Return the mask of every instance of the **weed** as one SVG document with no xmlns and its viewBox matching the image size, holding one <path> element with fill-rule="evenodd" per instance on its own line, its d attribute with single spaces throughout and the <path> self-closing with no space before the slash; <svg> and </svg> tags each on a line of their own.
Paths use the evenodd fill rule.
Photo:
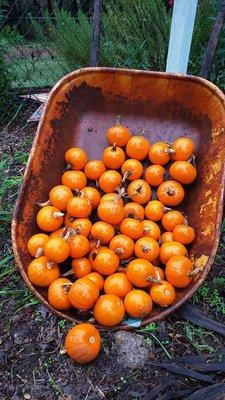
<svg viewBox="0 0 225 400">
<path fill-rule="evenodd" d="M 225 278 L 221 277 L 215 277 L 211 285 L 207 282 L 204 283 L 200 288 L 194 295 L 192 299 L 192 303 L 195 305 L 199 303 L 200 302 L 204 302 L 216 312 L 221 315 L 225 315 L 225 302 L 223 298 L 220 293 L 220 290 L 223 286 L 225 282 Z"/>
<path fill-rule="evenodd" d="M 63 319 L 60 319 L 58 323 L 58 325 L 64 332 L 67 328 L 67 325 L 66 327 L 67 321 Z"/>
<path fill-rule="evenodd" d="M 65 398 L 63 393 L 52 374 L 49 372 L 49 368 L 51 368 L 53 363 L 53 360 L 49 358 L 43 365 L 44 368 L 47 373 L 48 377 L 48 381 L 50 386 L 54 392 L 57 397 L 59 396 L 57 395 L 61 395 L 63 399 Z"/>
<path fill-rule="evenodd" d="M 204 329 L 203 328 L 194 326 L 187 322 L 183 322 L 183 328 L 185 336 L 188 338 L 191 344 L 195 349 L 198 353 L 205 352 L 203 351 L 210 353 L 210 354 L 216 351 L 217 347 L 218 347 L 219 341 L 215 335 L 211 332 Z M 213 341 L 213 347 L 207 342 L 209 338 Z"/>
<path fill-rule="evenodd" d="M 154 341 L 163 349 L 165 353 L 170 359 L 172 358 L 170 354 L 165 347 L 164 344 L 166 345 L 170 344 L 168 340 L 160 341 L 154 333 L 157 329 L 158 325 L 156 323 L 152 323 L 143 328 L 139 329 L 139 332 L 146 334 L 147 334 L 151 337 L 147 337 L 146 340 L 147 344 L 151 346 L 152 346 Z"/>
<path fill-rule="evenodd" d="M 151 323 L 146 326 L 140 329 L 139 328 L 139 332 L 144 333 L 151 333 L 155 331 L 157 329 L 158 325 L 155 323 Z"/>
<path fill-rule="evenodd" d="M 224 286 L 225 284 L 225 278 L 223 277 L 217 277 L 213 279 L 213 282 L 218 286 Z"/>
</svg>

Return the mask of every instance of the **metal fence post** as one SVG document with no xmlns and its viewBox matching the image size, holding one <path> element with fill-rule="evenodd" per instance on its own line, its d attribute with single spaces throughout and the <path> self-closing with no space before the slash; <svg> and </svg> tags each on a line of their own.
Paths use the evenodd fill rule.
<svg viewBox="0 0 225 400">
<path fill-rule="evenodd" d="M 101 22 L 102 4 L 102 0 L 95 0 L 94 3 L 93 23 L 92 24 L 92 34 L 91 49 L 90 62 L 90 66 L 94 67 L 98 66 L 98 59 L 100 43 L 100 28 Z"/>
</svg>

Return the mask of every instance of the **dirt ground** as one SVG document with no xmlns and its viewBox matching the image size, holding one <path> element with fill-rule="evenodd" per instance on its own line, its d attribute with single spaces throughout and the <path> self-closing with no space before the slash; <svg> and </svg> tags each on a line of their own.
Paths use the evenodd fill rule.
<svg viewBox="0 0 225 400">
<path fill-rule="evenodd" d="M 193 397 L 189 397 L 198 390 L 208 388 L 218 383 L 225 383 L 225 378 L 221 371 L 204 373 L 204 377 L 186 377 L 182 374 L 168 372 L 160 367 L 161 363 L 168 364 L 180 357 L 196 356 L 205 360 L 223 362 L 225 355 L 225 342 L 224 337 L 181 319 L 177 316 L 172 316 L 166 320 L 142 330 L 136 330 L 132 338 L 134 344 L 137 331 L 143 337 L 148 356 L 143 365 L 133 369 L 129 368 L 129 356 L 138 357 L 134 349 L 130 348 L 129 335 L 126 343 L 122 345 L 126 354 L 124 358 L 119 357 L 120 341 L 115 332 L 106 332 L 102 334 L 102 349 L 98 358 L 91 364 L 84 366 L 77 365 L 66 355 L 60 355 L 66 333 L 71 324 L 49 313 L 29 292 L 13 264 L 9 222 L 1 222 L 1 231 L 0 246 L 1 260 L 6 260 L 0 267 L 0 293 L 1 297 L 0 310 L 1 314 L 0 325 L 1 338 L 0 357 L 0 400 L 7 400 L 54 400 L 94 400 L 103 399 L 128 400 L 147 399 L 151 400 L 180 399 L 198 399 L 198 393 Z M 36 123 L 25 126 L 17 121 L 6 130 L 1 129 L 1 144 L 2 160 L 8 158 L 0 177 L 1 187 L 5 186 L 7 181 L 15 177 L 22 176 L 26 161 L 26 155 L 29 151 L 36 129 Z M 208 316 L 219 322 L 224 322 L 225 312 L 225 281 L 223 277 L 225 268 L 225 234 L 222 240 L 218 255 L 207 282 L 194 298 L 192 302 Z M 3 209 L 11 212 L 17 196 L 18 186 L 10 186 L 4 193 L 2 203 Z M 206 399 L 223 399 L 225 394 L 221 397 L 205 396 Z M 27 112 L 27 116 L 33 111 L 33 106 Z"/>
</svg>

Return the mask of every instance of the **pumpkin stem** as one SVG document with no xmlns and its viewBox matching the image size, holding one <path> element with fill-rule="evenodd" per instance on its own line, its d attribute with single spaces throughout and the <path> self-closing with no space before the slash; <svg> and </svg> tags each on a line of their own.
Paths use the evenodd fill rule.
<svg viewBox="0 0 225 400">
<path fill-rule="evenodd" d="M 144 128 L 142 128 L 141 132 L 137 135 L 143 136 L 145 132 L 146 129 Z"/>
<path fill-rule="evenodd" d="M 64 213 L 63 213 L 59 211 L 55 211 L 53 214 L 54 219 L 55 218 L 59 218 L 64 216 Z"/>
<path fill-rule="evenodd" d="M 74 189 L 73 192 L 76 197 L 84 197 L 84 193 L 80 190 L 78 189 Z"/>
<path fill-rule="evenodd" d="M 163 208 L 163 212 L 166 213 L 172 210 L 171 208 L 167 207 L 164 206 Z"/>
<path fill-rule="evenodd" d="M 184 219 L 185 221 L 184 220 L 184 225 L 188 225 L 188 217 L 187 216 L 183 214 Z"/>
<path fill-rule="evenodd" d="M 67 232 L 65 236 L 67 241 L 69 238 L 78 234 L 80 234 L 81 230 L 81 227 L 79 226 L 75 228 L 71 227 L 69 227 L 66 229 L 66 233 Z M 68 234 L 68 238 L 67 236 Z"/>
<path fill-rule="evenodd" d="M 65 235 L 62 236 L 63 240 L 66 241 L 70 238 L 72 234 L 71 235 L 71 230 L 68 229 L 65 234 Z"/>
<path fill-rule="evenodd" d="M 170 156 L 175 153 L 175 151 L 172 147 L 172 146 L 169 142 L 165 141 L 164 143 L 168 146 L 165 150 L 165 153 Z"/>
<path fill-rule="evenodd" d="M 145 234 L 149 233 L 151 230 L 152 229 L 148 227 L 144 227 L 143 232 Z"/>
<path fill-rule="evenodd" d="M 92 344 L 96 342 L 94 341 L 96 341 L 94 336 L 90 336 L 89 338 L 89 342 Z"/>
<path fill-rule="evenodd" d="M 146 244 L 147 245 L 143 245 L 141 246 L 144 253 L 148 253 L 150 250 L 150 246 Z"/>
<path fill-rule="evenodd" d="M 90 255 L 92 259 L 92 260 L 96 260 L 95 259 L 98 253 L 98 249 L 96 246 L 94 249 L 90 254 Z"/>
<path fill-rule="evenodd" d="M 111 150 L 114 151 L 118 150 L 117 149 L 117 145 L 118 144 L 114 143 Z"/>
<path fill-rule="evenodd" d="M 70 287 L 74 284 L 71 282 L 69 283 L 63 284 L 62 286 L 66 293 L 68 293 L 70 289 Z"/>
<path fill-rule="evenodd" d="M 99 187 L 99 185 L 98 180 L 95 180 L 95 184 L 98 189 Z"/>
<path fill-rule="evenodd" d="M 69 276 L 73 274 L 73 270 L 71 268 L 70 270 L 63 274 L 62 276 L 65 277 Z"/>
<path fill-rule="evenodd" d="M 151 276 L 149 276 L 145 279 L 147 279 L 147 281 L 154 283 L 161 283 L 161 279 L 159 278 L 155 278 Z"/>
<path fill-rule="evenodd" d="M 115 253 L 118 255 L 124 254 L 125 251 L 124 250 L 122 247 L 119 247 L 115 249 Z"/>
<path fill-rule="evenodd" d="M 66 167 L 65 165 L 64 172 L 65 172 L 71 169 L 71 164 L 67 162 Z"/>
<path fill-rule="evenodd" d="M 126 171 L 122 179 L 122 183 L 125 183 L 128 178 L 132 173 L 131 171 Z"/>
<path fill-rule="evenodd" d="M 47 261 L 47 267 L 48 269 L 52 269 L 54 267 L 55 263 L 53 261 L 49 261 L 48 263 Z"/>
<path fill-rule="evenodd" d="M 141 185 L 136 189 L 137 194 L 138 193 L 142 193 L 143 189 Z"/>
<path fill-rule="evenodd" d="M 63 227 L 65 228 L 62 228 L 62 232 L 59 236 L 60 238 L 64 238 L 64 237 L 66 233 L 68 228 L 67 227 Z"/>
<path fill-rule="evenodd" d="M 121 126 L 121 115 L 119 115 L 117 116 L 116 125 Z"/>
<path fill-rule="evenodd" d="M 115 197 L 115 201 L 118 202 L 119 199 L 124 197 L 126 195 L 126 191 L 124 187 L 118 187 L 115 189 L 117 192 L 117 193 Z"/>
<path fill-rule="evenodd" d="M 96 246 L 95 247 L 96 249 L 100 247 L 101 245 L 101 240 L 99 239 L 97 239 Z"/>
<path fill-rule="evenodd" d="M 44 253 L 44 251 L 42 247 L 38 247 L 36 253 L 35 254 L 35 258 L 37 258 L 41 257 Z"/>
<path fill-rule="evenodd" d="M 195 160 L 196 162 L 195 156 L 193 153 L 191 156 L 187 161 L 193 165 L 195 168 L 196 166 L 196 164 Z"/>
<path fill-rule="evenodd" d="M 59 354 L 62 355 L 66 354 L 67 352 L 65 347 L 64 347 L 61 349 L 60 350 Z"/>
<path fill-rule="evenodd" d="M 39 247 L 36 252 L 35 254 L 35 258 L 38 258 L 43 255 L 44 251 L 43 252 L 43 248 Z"/>
<path fill-rule="evenodd" d="M 47 202 L 38 202 L 35 204 L 42 208 L 51 204 L 50 201 L 50 200 L 45 201 Z"/>
<path fill-rule="evenodd" d="M 168 196 L 173 196 L 175 194 L 175 190 L 172 188 L 168 188 L 166 192 Z"/>
</svg>

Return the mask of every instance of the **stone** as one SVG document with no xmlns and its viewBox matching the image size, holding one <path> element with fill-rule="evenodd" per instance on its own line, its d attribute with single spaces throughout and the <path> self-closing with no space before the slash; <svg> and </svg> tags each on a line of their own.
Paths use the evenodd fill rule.
<svg viewBox="0 0 225 400">
<path fill-rule="evenodd" d="M 133 369 L 139 368 L 144 366 L 148 360 L 150 355 L 150 349 L 147 345 L 143 337 L 139 334 L 123 331 L 117 331 L 114 337 L 114 342 L 112 347 L 112 351 L 115 352 L 117 361 L 118 364 L 123 367 Z"/>
</svg>

